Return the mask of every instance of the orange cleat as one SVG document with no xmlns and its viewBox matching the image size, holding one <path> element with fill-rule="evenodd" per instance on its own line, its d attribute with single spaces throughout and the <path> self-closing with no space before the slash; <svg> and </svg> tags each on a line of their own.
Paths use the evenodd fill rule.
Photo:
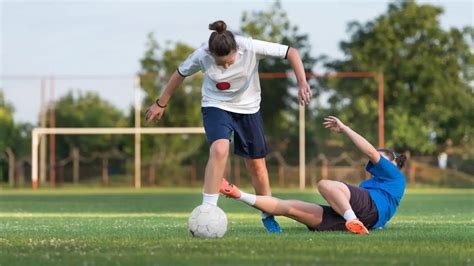
<svg viewBox="0 0 474 266">
<path fill-rule="evenodd" d="M 351 232 L 355 234 L 359 234 L 364 235 L 369 234 L 369 232 L 368 230 L 360 220 L 356 219 L 351 219 L 353 220 L 348 220 L 345 224 L 346 228 Z"/>
<path fill-rule="evenodd" d="M 222 178 L 222 181 L 219 192 L 220 192 L 225 195 L 232 198 L 239 198 L 241 197 L 241 193 L 239 189 L 234 185 L 230 183 L 224 178 Z"/>
</svg>

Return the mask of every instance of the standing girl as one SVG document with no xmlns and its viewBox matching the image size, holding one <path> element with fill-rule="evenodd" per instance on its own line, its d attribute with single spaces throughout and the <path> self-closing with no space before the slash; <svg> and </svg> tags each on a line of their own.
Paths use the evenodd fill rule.
<svg viewBox="0 0 474 266">
<path fill-rule="evenodd" d="M 161 96 L 147 109 L 146 116 L 147 123 L 153 120 L 160 120 L 171 96 L 176 88 L 182 83 L 185 78 L 201 71 L 205 74 L 202 87 L 202 110 L 203 122 L 206 134 L 210 147 L 210 155 L 205 171 L 203 198 L 203 203 L 217 205 L 221 180 L 224 174 L 229 153 L 231 137 L 234 133 L 234 153 L 245 158 L 246 166 L 252 178 L 252 183 L 256 194 L 270 196 L 271 192 L 265 160 L 268 151 L 263 130 L 263 120 L 260 112 L 261 90 L 258 72 L 259 60 L 269 57 L 288 59 L 295 73 L 299 89 L 298 95 L 300 104 L 308 104 L 312 94 L 306 79 L 303 64 L 297 50 L 288 46 L 234 35 L 226 29 L 226 24 L 222 21 L 217 21 L 209 25 L 209 29 L 213 31 L 207 44 L 203 45 L 191 54 L 178 68 L 172 75 Z M 282 231 L 273 216 L 262 212 L 262 221 L 268 232 L 277 233 Z"/>
</svg>

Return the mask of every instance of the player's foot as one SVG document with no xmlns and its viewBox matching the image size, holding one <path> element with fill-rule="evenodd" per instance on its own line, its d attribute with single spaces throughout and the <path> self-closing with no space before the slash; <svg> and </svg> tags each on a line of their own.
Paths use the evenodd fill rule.
<svg viewBox="0 0 474 266">
<path fill-rule="evenodd" d="M 274 216 L 269 216 L 261 220 L 263 221 L 264 226 L 269 233 L 282 233 L 282 231 L 278 223 L 275 219 Z"/>
<path fill-rule="evenodd" d="M 348 220 L 345 224 L 346 228 L 351 232 L 357 234 L 366 235 L 364 234 L 369 234 L 369 232 L 368 230 L 360 220 L 356 219 L 351 219 L 353 220 Z"/>
<path fill-rule="evenodd" d="M 239 198 L 241 197 L 241 193 L 238 187 L 233 184 L 232 184 L 229 182 L 224 178 L 222 178 L 222 182 L 219 191 L 223 194 L 229 197 L 234 198 Z"/>
</svg>

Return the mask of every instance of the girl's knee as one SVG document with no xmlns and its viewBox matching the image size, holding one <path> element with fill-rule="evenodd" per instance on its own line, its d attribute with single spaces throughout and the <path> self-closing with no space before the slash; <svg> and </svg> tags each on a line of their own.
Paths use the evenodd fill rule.
<svg viewBox="0 0 474 266">
<path fill-rule="evenodd" d="M 229 153 L 229 144 L 228 140 L 216 140 L 211 146 L 211 156 L 218 158 L 227 158 L 227 157 Z"/>
<path fill-rule="evenodd" d="M 318 183 L 318 189 L 321 194 L 326 193 L 331 189 L 333 181 L 327 180 L 320 180 Z"/>
</svg>

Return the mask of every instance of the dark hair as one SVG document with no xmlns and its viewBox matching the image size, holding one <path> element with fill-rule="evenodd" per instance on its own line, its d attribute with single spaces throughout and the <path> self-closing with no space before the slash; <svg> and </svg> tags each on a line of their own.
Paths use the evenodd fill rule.
<svg viewBox="0 0 474 266">
<path fill-rule="evenodd" d="M 397 167 L 400 169 L 402 169 L 406 161 L 407 157 L 403 154 L 399 154 L 396 158 L 395 161 L 396 159 Z"/>
<path fill-rule="evenodd" d="M 381 148 L 380 148 L 376 151 L 383 152 L 388 155 L 389 158 L 390 156 L 390 160 L 395 160 L 398 168 L 400 169 L 403 168 L 407 158 L 404 154 L 398 154 L 394 151 L 389 149 Z"/>
<path fill-rule="evenodd" d="M 232 51 L 237 49 L 237 44 L 233 35 L 232 32 L 226 30 L 227 26 L 225 22 L 221 20 L 219 20 L 209 24 L 209 30 L 215 31 L 211 33 L 209 40 L 209 50 L 213 55 L 220 56 L 225 56 L 231 53 Z"/>
</svg>

